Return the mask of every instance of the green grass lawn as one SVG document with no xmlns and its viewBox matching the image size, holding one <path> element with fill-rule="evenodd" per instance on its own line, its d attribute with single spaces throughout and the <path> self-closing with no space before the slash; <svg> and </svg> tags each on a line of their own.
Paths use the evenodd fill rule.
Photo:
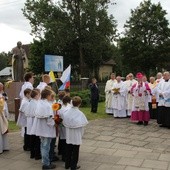
<svg viewBox="0 0 170 170">
<path fill-rule="evenodd" d="M 86 116 L 88 120 L 102 119 L 110 117 L 105 113 L 105 104 L 106 103 L 102 102 L 100 104 L 99 102 L 98 108 L 98 112 L 96 113 L 91 113 L 91 108 L 89 107 L 83 107 L 79 109 L 86 115 Z M 9 132 L 14 132 L 19 130 L 20 128 L 17 126 L 15 121 L 9 121 Z"/>
<path fill-rule="evenodd" d="M 9 132 L 14 132 L 19 130 L 20 129 L 19 126 L 17 126 L 15 121 L 9 121 Z"/>
<path fill-rule="evenodd" d="M 86 116 L 88 120 L 102 119 L 110 117 L 105 113 L 105 102 L 101 102 L 100 104 L 99 102 L 98 108 L 98 112 L 96 113 L 91 113 L 91 108 L 89 107 L 83 107 L 79 109 L 86 115 Z"/>
</svg>

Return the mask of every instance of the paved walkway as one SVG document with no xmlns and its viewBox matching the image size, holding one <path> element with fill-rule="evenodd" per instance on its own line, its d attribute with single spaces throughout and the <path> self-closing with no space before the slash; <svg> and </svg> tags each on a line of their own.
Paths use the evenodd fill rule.
<svg viewBox="0 0 170 170">
<path fill-rule="evenodd" d="M 83 143 L 81 147 L 80 154 L 80 159 L 79 163 L 81 166 L 81 170 L 155 170 L 159 169 L 164 170 L 170 170 L 170 129 L 159 128 L 155 122 L 156 121 L 151 121 L 148 127 L 138 126 L 134 123 L 130 123 L 128 119 L 114 119 L 113 117 L 103 120 L 99 120 L 91 121 L 86 128 Z M 36 170 L 41 169 L 41 161 L 37 161 L 29 159 L 29 153 L 22 150 L 22 139 L 18 133 L 9 133 L 11 150 L 7 152 L 0 155 L 0 170 Z M 62 161 L 56 162 L 57 170 L 64 170 L 64 165 Z"/>
</svg>

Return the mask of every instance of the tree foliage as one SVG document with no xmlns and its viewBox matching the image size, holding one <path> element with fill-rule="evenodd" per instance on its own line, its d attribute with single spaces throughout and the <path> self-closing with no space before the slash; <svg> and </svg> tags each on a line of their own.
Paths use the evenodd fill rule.
<svg viewBox="0 0 170 170">
<path fill-rule="evenodd" d="M 168 59 L 167 52 L 168 48 L 167 44 L 169 41 L 170 34 L 170 30 L 168 27 L 168 21 L 165 16 L 166 16 L 166 11 L 162 9 L 161 5 L 160 3 L 156 4 L 151 4 L 151 0 L 147 0 L 142 2 L 137 8 L 131 11 L 131 16 L 127 22 L 126 20 L 125 28 L 125 32 L 124 36 L 120 41 L 120 46 L 121 52 L 123 59 L 124 68 L 125 70 L 137 72 L 138 71 L 142 71 L 148 74 L 153 70 L 161 69 L 161 63 L 165 63 Z"/>
<path fill-rule="evenodd" d="M 36 36 L 39 40 L 39 44 L 37 41 L 33 41 L 37 44 L 32 44 L 33 47 L 31 60 L 35 60 L 34 59 L 34 56 L 42 56 L 46 53 L 62 55 L 64 56 L 64 61 L 66 67 L 69 63 L 73 65 L 75 70 L 80 71 L 82 76 L 84 76 L 88 73 L 97 72 L 98 69 L 102 62 L 108 60 L 112 57 L 111 42 L 114 38 L 116 34 L 116 22 L 113 16 L 108 16 L 107 10 L 108 8 L 109 0 L 64 0 L 53 3 L 49 0 L 27 0 L 24 7 L 23 12 L 25 16 L 30 22 L 32 29 L 32 34 Z M 41 51 L 34 49 L 40 47 Z M 33 62 L 31 61 L 32 65 L 35 61 Z M 38 70 L 42 72 L 42 69 Z M 42 66 L 42 63 L 39 64 Z M 35 66 L 31 66 L 32 68 Z"/>
<path fill-rule="evenodd" d="M 6 67 L 8 66 L 9 59 L 9 55 L 6 53 L 5 52 L 1 52 L 0 55 L 0 71 Z"/>
</svg>

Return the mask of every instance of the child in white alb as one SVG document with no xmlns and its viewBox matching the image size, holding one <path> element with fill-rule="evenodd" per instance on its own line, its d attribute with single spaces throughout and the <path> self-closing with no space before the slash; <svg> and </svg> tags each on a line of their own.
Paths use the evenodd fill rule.
<svg viewBox="0 0 170 170">
<path fill-rule="evenodd" d="M 67 169 L 71 168 L 71 170 L 75 170 L 80 168 L 81 167 L 77 165 L 79 156 L 79 148 L 82 143 L 82 137 L 84 132 L 84 128 L 88 123 L 88 122 L 84 114 L 79 110 L 79 106 L 80 106 L 82 101 L 80 97 L 76 96 L 74 98 L 73 96 L 72 103 L 73 107 L 67 111 L 64 115 L 63 120 L 63 125 L 65 126 L 66 130 L 66 152 L 65 165 L 65 169 Z"/>
<path fill-rule="evenodd" d="M 31 99 L 28 105 L 26 110 L 27 124 L 27 135 L 31 136 L 30 137 L 30 157 L 32 160 L 34 157 L 36 161 L 37 160 L 41 159 L 40 148 L 40 140 L 39 136 L 34 136 L 36 135 L 32 134 L 32 130 L 33 124 L 35 117 L 35 113 L 39 99 L 40 99 L 40 90 L 38 89 L 33 89 L 31 93 Z"/>
<path fill-rule="evenodd" d="M 27 123 L 26 112 L 28 105 L 30 101 L 31 96 L 30 95 L 32 90 L 30 89 L 25 89 L 24 92 L 24 97 L 21 102 L 21 104 L 19 110 L 19 114 L 17 122 L 17 125 L 25 129 L 24 136 L 24 144 L 23 149 L 26 151 L 30 151 L 30 137 L 31 136 L 27 135 Z"/>
<path fill-rule="evenodd" d="M 32 133 L 40 137 L 41 143 L 41 147 L 42 165 L 43 163 L 42 169 L 54 169 L 56 166 L 50 162 L 50 146 L 52 139 L 56 137 L 56 131 L 55 126 L 54 115 L 51 104 L 50 103 L 51 99 L 52 91 L 47 89 L 43 89 L 41 93 L 41 100 L 38 102 L 37 107 L 35 114 L 35 119 L 33 125 Z"/>
<path fill-rule="evenodd" d="M 60 145 L 62 158 L 63 159 L 61 160 L 65 162 L 66 150 L 66 130 L 63 124 L 62 123 L 59 125 L 59 129 Z M 71 99 L 69 96 L 64 96 L 63 100 L 62 101 L 63 104 L 60 110 L 59 109 L 57 113 L 62 120 L 64 118 L 64 114 L 71 108 L 71 103 L 70 105 Z"/>
</svg>

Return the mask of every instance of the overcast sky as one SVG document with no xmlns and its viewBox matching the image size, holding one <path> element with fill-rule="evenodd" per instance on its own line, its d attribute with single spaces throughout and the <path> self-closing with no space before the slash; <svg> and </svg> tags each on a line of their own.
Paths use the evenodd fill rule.
<svg viewBox="0 0 170 170">
<path fill-rule="evenodd" d="M 21 10 L 24 6 L 24 2 L 27 0 L 0 0 L 0 52 L 4 51 L 7 52 L 11 50 L 14 46 L 16 46 L 17 41 L 22 41 L 23 44 L 27 44 L 31 42 L 33 38 L 30 34 L 31 30 L 31 28 L 29 24 L 29 22 L 23 15 Z M 112 5 L 109 9 L 109 13 L 113 15 L 117 21 L 118 23 L 118 31 L 121 32 L 125 29 L 122 28 L 126 21 L 130 16 L 130 10 L 135 8 L 139 5 L 142 0 L 111 0 L 112 2 L 116 2 L 116 5 Z M 170 0 L 161 0 L 161 5 L 162 5 L 163 9 L 167 11 L 166 19 L 167 18 L 170 22 Z M 160 0 L 152 0 L 153 3 L 158 3 Z"/>
</svg>

